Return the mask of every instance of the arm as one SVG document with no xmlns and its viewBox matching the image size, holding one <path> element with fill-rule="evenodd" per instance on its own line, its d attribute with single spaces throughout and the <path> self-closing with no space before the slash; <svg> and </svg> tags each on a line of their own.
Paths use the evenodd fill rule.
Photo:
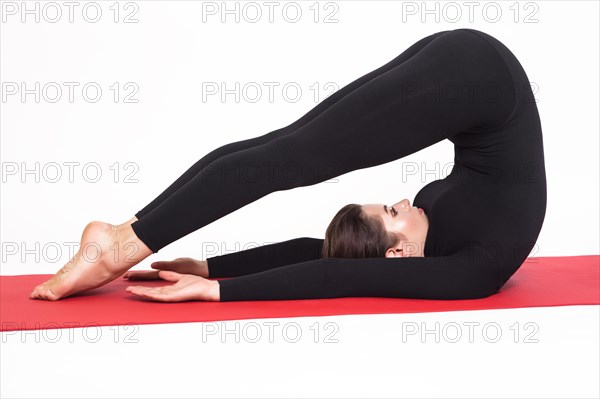
<svg viewBox="0 0 600 399">
<path fill-rule="evenodd" d="M 232 277 L 246 275 L 265 271 L 283 266 L 306 261 L 319 259 L 321 256 L 321 251 L 323 243 L 323 239 L 303 237 L 284 241 L 279 243 L 271 244 L 223 255 L 207 258 L 209 278 L 222 277 Z"/>
<path fill-rule="evenodd" d="M 500 287 L 496 264 L 486 260 L 475 251 L 464 251 L 455 255 L 436 257 L 376 258 L 349 259 L 333 258 L 312 260 L 240 277 L 219 281 L 219 301 L 308 299 L 346 297 L 384 297 L 430 299 L 471 299 L 487 297 L 497 292 Z"/>
</svg>

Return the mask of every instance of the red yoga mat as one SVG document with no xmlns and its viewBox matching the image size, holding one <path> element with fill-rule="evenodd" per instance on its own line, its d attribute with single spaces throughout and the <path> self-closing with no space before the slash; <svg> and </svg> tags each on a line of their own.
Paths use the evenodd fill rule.
<svg viewBox="0 0 600 399">
<path fill-rule="evenodd" d="M 158 286 L 172 284 L 167 281 L 129 281 L 119 278 L 104 286 L 87 292 L 82 292 L 58 301 L 33 300 L 28 297 L 35 286 L 47 280 L 52 275 L 34 275 L 0 276 L 0 331 L 52 329 L 58 328 L 196 322 L 287 317 L 344 315 L 353 314 L 411 313 L 576 305 L 600 305 L 600 255 L 583 256 L 528 258 L 499 292 L 487 298 L 463 300 L 434 300 L 391 298 L 343 298 L 275 301 L 209 302 L 196 301 L 173 303 L 154 302 L 134 295 L 125 290 L 128 285 Z"/>
</svg>

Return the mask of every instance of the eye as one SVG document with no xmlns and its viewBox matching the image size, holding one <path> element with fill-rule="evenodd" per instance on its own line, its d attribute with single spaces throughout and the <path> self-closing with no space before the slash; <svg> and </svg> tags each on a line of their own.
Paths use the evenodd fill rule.
<svg viewBox="0 0 600 399">
<path fill-rule="evenodd" d="M 394 217 L 397 213 L 396 209 L 392 206 L 391 208 L 392 212 L 392 214 Z"/>
</svg>

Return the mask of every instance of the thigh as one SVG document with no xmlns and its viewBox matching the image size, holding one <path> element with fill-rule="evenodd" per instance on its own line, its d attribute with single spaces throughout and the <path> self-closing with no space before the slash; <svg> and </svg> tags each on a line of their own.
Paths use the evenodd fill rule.
<svg viewBox="0 0 600 399">
<path fill-rule="evenodd" d="M 356 79 L 335 92 L 321 102 L 295 122 L 279 131 L 272 132 L 268 134 L 270 139 L 280 137 L 286 135 L 303 126 L 334 104 L 366 83 L 390 70 L 395 67 L 409 60 L 414 56 L 433 40 L 449 31 L 440 31 L 419 40 L 413 44 L 399 55 L 390 61 L 374 70 Z"/>
<path fill-rule="evenodd" d="M 300 118 L 291 124 L 287 126 L 257 137 L 252 138 L 230 143 L 216 149 L 204 157 L 200 160 L 186 172 L 186 179 L 188 179 L 200 171 L 203 167 L 224 155 L 243 150 L 256 146 L 265 144 L 293 133 L 315 119 L 318 116 L 327 111 L 330 107 L 351 94 L 369 82 L 410 60 L 434 40 L 450 31 L 441 31 L 430 35 L 417 41 L 395 58 L 378 68 L 358 78 L 337 91 L 325 99 Z"/>
<path fill-rule="evenodd" d="M 161 203 L 195 176 L 206 166 L 224 156 L 268 143 L 276 139 L 289 135 L 305 125 L 327 110 L 333 105 L 359 88 L 379 76 L 406 62 L 416 55 L 432 41 L 449 31 L 441 31 L 421 39 L 413 44 L 399 55 L 384 65 L 362 76 L 348 84 L 325 99 L 300 118 L 288 126 L 278 129 L 260 136 L 229 143 L 215 149 L 201 158 L 190 167 L 154 200 L 135 215 L 140 218 Z"/>
<path fill-rule="evenodd" d="M 505 119 L 514 107 L 514 87 L 511 75 L 493 49 L 479 38 L 467 32 L 455 30 L 443 34 L 423 47 L 420 51 L 408 60 L 377 76 L 349 93 L 312 120 L 290 134 L 274 140 L 282 154 L 282 159 L 306 169 L 296 185 L 310 185 L 358 169 L 384 164 L 411 154 L 476 126 L 493 125 Z M 483 90 L 473 89 L 482 86 L 481 82 L 498 84 L 504 93 L 496 103 L 488 101 Z M 443 94 L 451 91 L 455 93 L 451 98 Z"/>
<path fill-rule="evenodd" d="M 230 143 L 218 148 L 210 153 L 203 159 L 205 164 L 221 156 L 258 145 L 264 144 L 273 140 L 290 134 L 307 123 L 311 121 L 334 104 L 366 83 L 410 59 L 414 56 L 433 40 L 450 31 L 441 31 L 421 39 L 413 44 L 399 55 L 387 63 L 376 69 L 360 77 L 333 93 L 322 101 L 296 121 L 287 126 L 259 136 Z"/>
</svg>

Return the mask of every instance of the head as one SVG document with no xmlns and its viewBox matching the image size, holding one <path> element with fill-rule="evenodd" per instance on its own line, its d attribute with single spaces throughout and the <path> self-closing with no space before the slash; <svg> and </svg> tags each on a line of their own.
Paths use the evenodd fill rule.
<svg viewBox="0 0 600 399">
<path fill-rule="evenodd" d="M 356 258 L 371 257 L 395 257 L 424 256 L 424 245 L 429 225 L 427 215 L 405 199 L 392 205 L 378 204 L 349 204 L 340 209 L 330 223 L 326 231 L 322 253 L 322 257 Z"/>
</svg>

